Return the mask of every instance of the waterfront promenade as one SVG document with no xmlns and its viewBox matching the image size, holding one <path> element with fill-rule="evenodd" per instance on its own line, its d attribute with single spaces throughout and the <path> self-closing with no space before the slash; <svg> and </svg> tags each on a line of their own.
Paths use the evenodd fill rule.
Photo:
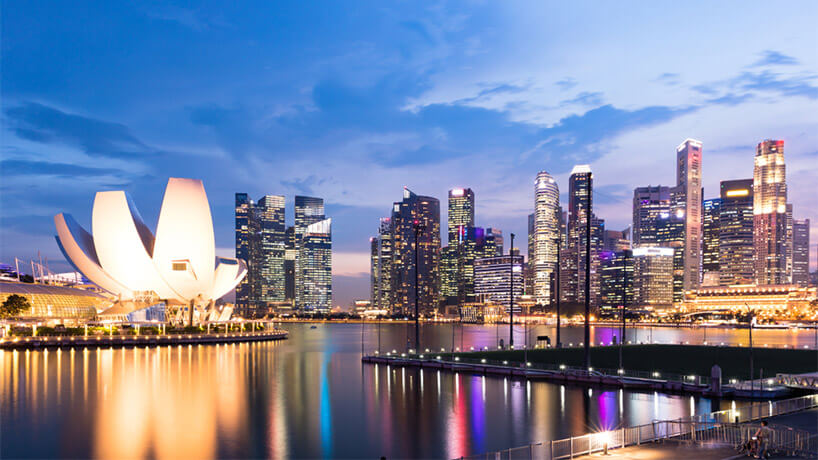
<svg viewBox="0 0 818 460">
<path fill-rule="evenodd" d="M 253 332 L 201 333 L 192 334 L 176 333 L 156 335 L 107 335 L 10 337 L 0 338 L 0 349 L 32 349 L 55 348 L 91 347 L 142 347 L 197 344 L 208 344 L 242 342 L 251 342 L 281 340 L 288 338 L 288 331 L 276 329 Z"/>
</svg>

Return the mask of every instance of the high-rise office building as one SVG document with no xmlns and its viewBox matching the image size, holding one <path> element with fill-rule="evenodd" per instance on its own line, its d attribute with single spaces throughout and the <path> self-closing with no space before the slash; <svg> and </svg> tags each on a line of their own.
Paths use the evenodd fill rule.
<svg viewBox="0 0 818 460">
<path fill-rule="evenodd" d="M 415 282 L 417 273 L 418 290 L 417 297 L 420 313 L 427 312 L 437 307 L 439 302 L 440 262 L 440 206 L 437 198 L 416 195 L 405 187 L 402 201 L 394 203 L 392 215 L 393 241 L 393 250 L 391 277 L 393 298 L 392 305 L 393 311 L 404 314 L 413 314 L 416 297 Z M 417 269 L 415 263 L 415 233 L 418 228 Z"/>
<path fill-rule="evenodd" d="M 634 247 L 633 252 L 633 292 L 634 298 L 633 307 L 638 308 L 648 308 L 661 309 L 673 307 L 674 299 L 672 284 L 674 265 L 674 252 L 673 248 L 657 247 Z"/>
<path fill-rule="evenodd" d="M 809 286 L 809 252 L 810 230 L 810 219 L 801 220 L 793 219 L 793 226 L 792 251 L 792 284 L 800 286 Z"/>
<path fill-rule="evenodd" d="M 393 229 L 391 217 L 380 218 L 378 237 L 378 261 L 380 266 L 378 271 L 379 277 L 379 298 L 377 306 L 379 309 L 391 311 L 392 291 L 392 285 L 393 243 Z"/>
<path fill-rule="evenodd" d="M 700 283 L 702 211 L 702 142 L 691 139 L 687 139 L 676 148 L 677 184 L 678 196 L 684 207 L 684 217 L 685 221 L 683 262 L 684 266 L 683 283 L 685 290 L 696 288 Z"/>
<path fill-rule="evenodd" d="M 627 229 L 622 231 L 604 229 L 603 231 L 603 235 L 601 251 L 612 252 L 620 252 L 631 248 L 631 244 L 628 234 L 629 233 Z"/>
<path fill-rule="evenodd" d="M 457 234 L 457 241 L 456 245 L 457 257 L 457 295 L 458 303 L 461 304 L 474 300 L 474 265 L 476 258 L 485 257 L 487 251 L 492 256 L 496 253 L 496 249 L 492 247 L 489 251 L 485 249 L 485 236 L 484 229 L 479 227 L 469 227 L 459 226 Z M 452 245 L 451 242 L 449 248 L 451 249 Z"/>
<path fill-rule="evenodd" d="M 504 255 L 504 241 L 502 231 L 497 228 L 487 227 L 484 232 L 485 238 L 485 257 L 500 256 Z"/>
<path fill-rule="evenodd" d="M 620 313 L 618 309 L 623 305 L 623 298 L 625 307 L 633 305 L 633 256 L 630 248 L 619 251 L 603 251 L 599 253 L 600 263 L 600 296 L 599 313 L 600 317 L 618 318 Z"/>
<path fill-rule="evenodd" d="M 370 306 L 374 309 L 378 309 L 380 298 L 380 270 L 381 268 L 378 237 L 370 237 Z"/>
<path fill-rule="evenodd" d="M 300 310 L 306 310 L 308 307 L 308 299 L 304 297 L 306 292 L 304 287 L 307 283 L 305 276 L 313 276 L 308 274 L 309 267 L 302 265 L 307 261 L 302 261 L 303 246 L 304 236 L 307 231 L 307 227 L 315 223 L 325 220 L 324 204 L 322 198 L 302 196 L 295 196 L 294 205 L 295 216 L 294 223 L 294 230 L 296 258 L 295 263 L 295 307 Z M 315 237 L 312 241 L 316 241 Z"/>
<path fill-rule="evenodd" d="M 519 255 L 511 256 L 505 255 L 491 257 L 479 258 L 475 260 L 474 272 L 475 292 L 478 299 L 485 300 L 501 305 L 508 311 L 510 306 L 511 283 L 513 279 L 514 312 L 517 313 L 521 311 L 518 300 L 524 291 L 523 276 L 523 256 Z"/>
<path fill-rule="evenodd" d="M 524 271 L 525 295 L 533 295 L 534 289 L 534 265 L 535 243 L 535 214 L 533 212 L 527 216 L 527 260 Z"/>
<path fill-rule="evenodd" d="M 705 199 L 703 205 L 702 240 L 702 284 L 706 286 L 719 284 L 719 271 L 720 269 L 719 256 L 720 226 L 721 198 Z"/>
<path fill-rule="evenodd" d="M 285 232 L 286 246 L 284 262 L 285 276 L 285 300 L 290 303 L 291 306 L 294 305 L 295 297 L 295 261 L 297 257 L 297 253 L 295 247 L 295 234 L 293 226 L 287 226 Z"/>
<path fill-rule="evenodd" d="M 265 306 L 272 302 L 285 302 L 285 269 L 284 265 L 286 246 L 285 223 L 285 197 L 278 195 L 264 195 L 255 205 L 255 218 L 259 225 L 261 252 L 259 256 L 260 260 L 259 289 L 260 300 Z"/>
<path fill-rule="evenodd" d="M 235 258 L 244 260 L 249 271 L 236 288 L 236 309 L 239 314 L 246 317 L 250 315 L 251 308 L 254 304 L 254 294 L 258 272 L 252 257 L 256 250 L 257 229 L 255 228 L 256 222 L 252 217 L 254 204 L 246 193 L 235 193 Z"/>
<path fill-rule="evenodd" d="M 447 305 L 457 305 L 458 301 L 458 252 L 456 247 L 451 246 L 441 247 L 440 264 L 440 298 L 443 303 Z"/>
<path fill-rule="evenodd" d="M 475 197 L 473 191 L 469 188 L 455 188 L 448 191 L 448 208 L 447 223 L 448 243 L 450 247 L 458 238 L 458 227 L 475 227 Z"/>
<path fill-rule="evenodd" d="M 720 183 L 720 196 L 721 202 L 719 216 L 719 285 L 726 286 L 734 284 L 748 284 L 754 281 L 753 247 L 753 179 L 725 180 Z"/>
<path fill-rule="evenodd" d="M 537 174 L 535 185 L 534 241 L 534 254 L 530 256 L 534 270 L 533 277 L 533 294 L 535 302 L 541 305 L 550 305 L 552 299 L 551 286 L 553 273 L 555 273 L 557 261 L 557 244 L 559 237 L 559 190 L 556 182 L 549 173 L 542 171 Z"/>
<path fill-rule="evenodd" d="M 684 298 L 684 269 L 685 219 L 684 212 L 681 208 L 677 200 L 672 207 L 670 214 L 661 216 L 657 222 L 655 246 L 665 248 L 673 249 L 672 266 L 672 291 L 673 303 L 680 304 Z M 671 189 L 671 198 L 678 196 Z"/>
<path fill-rule="evenodd" d="M 786 175 L 784 157 L 784 140 L 765 140 L 758 144 L 754 162 L 753 194 L 754 234 L 754 274 L 757 284 L 786 284 L 791 280 L 787 270 L 787 254 L 788 250 L 786 213 L 787 201 Z"/>
<path fill-rule="evenodd" d="M 324 219 L 307 225 L 302 234 L 297 258 L 296 291 L 297 307 L 304 312 L 329 313 L 332 306 L 332 278 L 331 269 L 332 265 L 331 232 L 331 219 Z"/>
<path fill-rule="evenodd" d="M 669 187 L 663 186 L 647 186 L 634 189 L 633 210 L 632 240 L 634 245 L 657 244 L 657 221 L 661 219 L 665 219 L 669 218 L 671 210 L 671 200 Z"/>
<path fill-rule="evenodd" d="M 599 260 L 597 255 L 602 246 L 604 229 L 604 220 L 596 218 L 592 210 L 592 198 L 593 178 L 589 165 L 578 165 L 573 168 L 569 180 L 569 199 L 567 229 L 567 244 L 560 254 L 560 259 L 565 262 L 561 265 L 561 293 L 564 300 L 568 302 L 585 303 L 586 254 L 588 238 L 590 238 L 590 271 L 591 275 L 590 284 L 591 303 L 593 308 L 599 304 L 599 280 L 598 276 Z M 590 221 L 590 236 L 588 232 L 588 218 Z"/>
</svg>

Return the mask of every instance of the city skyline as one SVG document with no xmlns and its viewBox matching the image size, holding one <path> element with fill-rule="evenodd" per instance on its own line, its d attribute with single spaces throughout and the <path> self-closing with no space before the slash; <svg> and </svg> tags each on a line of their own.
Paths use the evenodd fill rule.
<svg viewBox="0 0 818 460">
<path fill-rule="evenodd" d="M 631 19 L 602 5 L 577 19 L 587 26 L 580 37 L 548 19 L 553 9 L 574 16 L 580 11 L 566 5 L 521 9 L 489 4 L 466 15 L 450 9 L 407 6 L 360 12 L 379 27 L 366 33 L 345 7 L 327 6 L 341 36 L 308 35 L 274 27 L 275 34 L 226 10 L 218 15 L 182 8 L 88 12 L 57 6 L 40 15 L 22 5 L 3 16 L 3 130 L 0 259 L 29 258 L 41 251 L 55 269 L 69 270 L 54 242 L 50 219 L 59 209 L 74 213 L 82 226 L 91 222 L 89 211 L 82 208 L 97 190 L 126 190 L 148 209 L 158 209 L 162 186 L 169 176 L 202 178 L 211 198 L 218 256 L 233 257 L 234 193 L 320 196 L 326 200 L 326 214 L 333 217 L 333 292 L 338 306 L 369 295 L 369 238 L 402 186 L 442 201 L 452 187 L 469 187 L 476 195 L 476 222 L 519 235 L 517 246 L 525 253 L 526 217 L 533 211 L 533 180 L 538 171 L 549 171 L 560 186 L 560 203 L 568 203 L 568 174 L 575 164 L 589 164 L 594 173 L 594 213 L 616 231 L 630 225 L 633 188 L 656 184 L 675 185 L 674 147 L 688 136 L 704 143 L 703 199 L 718 198 L 720 181 L 752 178 L 755 146 L 766 138 L 786 141 L 787 201 L 795 206 L 794 220 L 811 220 L 810 270 L 815 270 L 818 211 L 814 190 L 818 149 L 815 30 L 804 25 L 817 6 L 807 3 L 782 12 L 779 8 L 748 5 L 740 10 L 717 4 L 700 21 L 701 36 L 686 36 L 684 41 L 655 32 L 673 18 L 694 16 L 701 7 L 676 5 L 667 12 L 641 12 Z M 802 34 L 753 35 L 737 32 L 761 27 L 772 16 L 785 28 Z M 84 26 L 130 50 L 128 62 L 81 31 Z M 282 19 L 320 27 L 329 17 L 300 11 L 303 16 Z M 176 63 L 153 62 L 158 43 L 166 44 Z M 608 33 L 601 26 L 611 17 L 635 31 Z M 24 32 L 36 16 L 43 34 L 34 38 Z M 205 29 L 224 44 L 194 42 Z M 61 42 L 63 33 L 75 34 L 80 46 Z M 598 70 L 581 64 L 588 55 L 595 56 Z M 611 45 L 619 47 L 614 62 L 604 55 Z M 85 15 L 107 15 L 109 24 L 87 19 Z M 659 41 L 661 50 L 643 42 L 645 35 Z M 695 52 L 703 45 L 715 51 L 704 57 Z M 498 39 L 488 29 L 515 32 Z M 284 40 L 301 43 L 275 51 Z M 690 71 L 692 59 L 707 72 Z M 155 225 L 158 215 L 146 214 L 146 223 Z M 304 57 L 293 56 L 294 49 L 307 49 Z M 648 30 L 641 32 L 628 25 L 637 22 Z M 58 59 L 42 50 L 62 50 Z M 219 83 L 201 76 L 211 71 Z M 439 222 L 448 222 L 444 205 Z M 527 62 L 548 61 L 548 68 Z"/>
</svg>

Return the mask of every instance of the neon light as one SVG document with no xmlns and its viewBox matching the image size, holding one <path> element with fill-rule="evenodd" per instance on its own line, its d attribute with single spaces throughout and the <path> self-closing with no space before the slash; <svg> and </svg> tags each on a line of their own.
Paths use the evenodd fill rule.
<svg viewBox="0 0 818 460">
<path fill-rule="evenodd" d="M 726 192 L 726 196 L 731 197 L 748 196 L 749 194 L 749 190 L 747 189 L 737 189 L 735 190 L 729 190 Z"/>
</svg>

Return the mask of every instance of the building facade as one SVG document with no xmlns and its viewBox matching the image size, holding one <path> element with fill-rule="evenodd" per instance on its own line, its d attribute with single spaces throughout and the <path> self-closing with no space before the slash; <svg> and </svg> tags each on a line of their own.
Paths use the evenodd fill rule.
<svg viewBox="0 0 818 460">
<path fill-rule="evenodd" d="M 809 286 L 809 258 L 810 236 L 810 219 L 801 220 L 793 219 L 793 226 L 792 251 L 792 284 L 799 286 Z"/>
<path fill-rule="evenodd" d="M 724 286 L 735 284 L 743 284 L 752 283 L 754 276 L 754 269 L 753 256 L 754 252 L 753 239 L 753 179 L 721 181 L 720 186 L 720 195 L 721 203 L 719 215 L 719 285 Z"/>
<path fill-rule="evenodd" d="M 719 256 L 720 226 L 721 198 L 705 199 L 703 205 L 702 244 L 702 285 L 719 285 L 719 278 L 720 263 Z"/>
<path fill-rule="evenodd" d="M 634 245 L 648 245 L 657 243 L 657 222 L 661 219 L 666 219 L 670 217 L 671 207 L 670 188 L 665 186 L 647 186 L 634 189 L 633 208 L 632 240 Z"/>
<path fill-rule="evenodd" d="M 302 234 L 297 257 L 296 290 L 297 308 L 302 312 L 328 314 L 332 307 L 332 272 L 331 218 L 308 224 Z"/>
<path fill-rule="evenodd" d="M 702 223 L 702 142 L 687 138 L 676 150 L 677 181 L 678 195 L 683 204 L 685 224 L 684 228 L 683 283 L 685 290 L 697 287 L 700 283 Z"/>
<path fill-rule="evenodd" d="M 603 318 L 612 318 L 619 317 L 619 308 L 623 306 L 627 307 L 633 304 L 633 285 L 634 281 L 633 268 L 633 255 L 631 249 L 626 249 L 619 251 L 600 251 L 600 293 L 599 316 Z"/>
<path fill-rule="evenodd" d="M 475 227 L 475 196 L 473 191 L 469 188 L 455 188 L 448 191 L 448 206 L 447 225 L 448 243 L 450 247 L 458 238 L 458 227 Z"/>
<path fill-rule="evenodd" d="M 534 239 L 533 243 L 534 254 L 530 256 L 533 268 L 533 295 L 536 303 L 542 305 L 551 305 L 552 297 L 552 279 L 557 269 L 557 246 L 560 238 L 559 229 L 560 210 L 559 203 L 559 189 L 556 182 L 549 173 L 541 170 L 536 177 L 535 186 Z"/>
<path fill-rule="evenodd" d="M 511 284 L 513 279 L 514 312 L 518 314 L 521 310 L 517 300 L 524 294 L 523 267 L 523 256 L 518 255 L 512 256 L 507 255 L 481 258 L 476 259 L 474 268 L 475 282 L 475 293 L 478 300 L 483 301 L 489 301 L 494 304 L 502 305 L 507 312 L 509 311 L 512 288 Z"/>
<path fill-rule="evenodd" d="M 784 159 L 784 140 L 765 140 L 758 144 L 754 161 L 753 195 L 754 235 L 754 275 L 757 285 L 788 284 L 791 276 L 787 271 L 788 246 L 787 235 L 787 198 L 786 171 Z"/>
<path fill-rule="evenodd" d="M 634 307 L 641 308 L 663 309 L 672 307 L 674 302 L 672 280 L 673 282 L 674 255 L 675 251 L 671 248 L 655 247 L 635 247 L 632 252 L 633 258 L 633 285 Z"/>
</svg>

